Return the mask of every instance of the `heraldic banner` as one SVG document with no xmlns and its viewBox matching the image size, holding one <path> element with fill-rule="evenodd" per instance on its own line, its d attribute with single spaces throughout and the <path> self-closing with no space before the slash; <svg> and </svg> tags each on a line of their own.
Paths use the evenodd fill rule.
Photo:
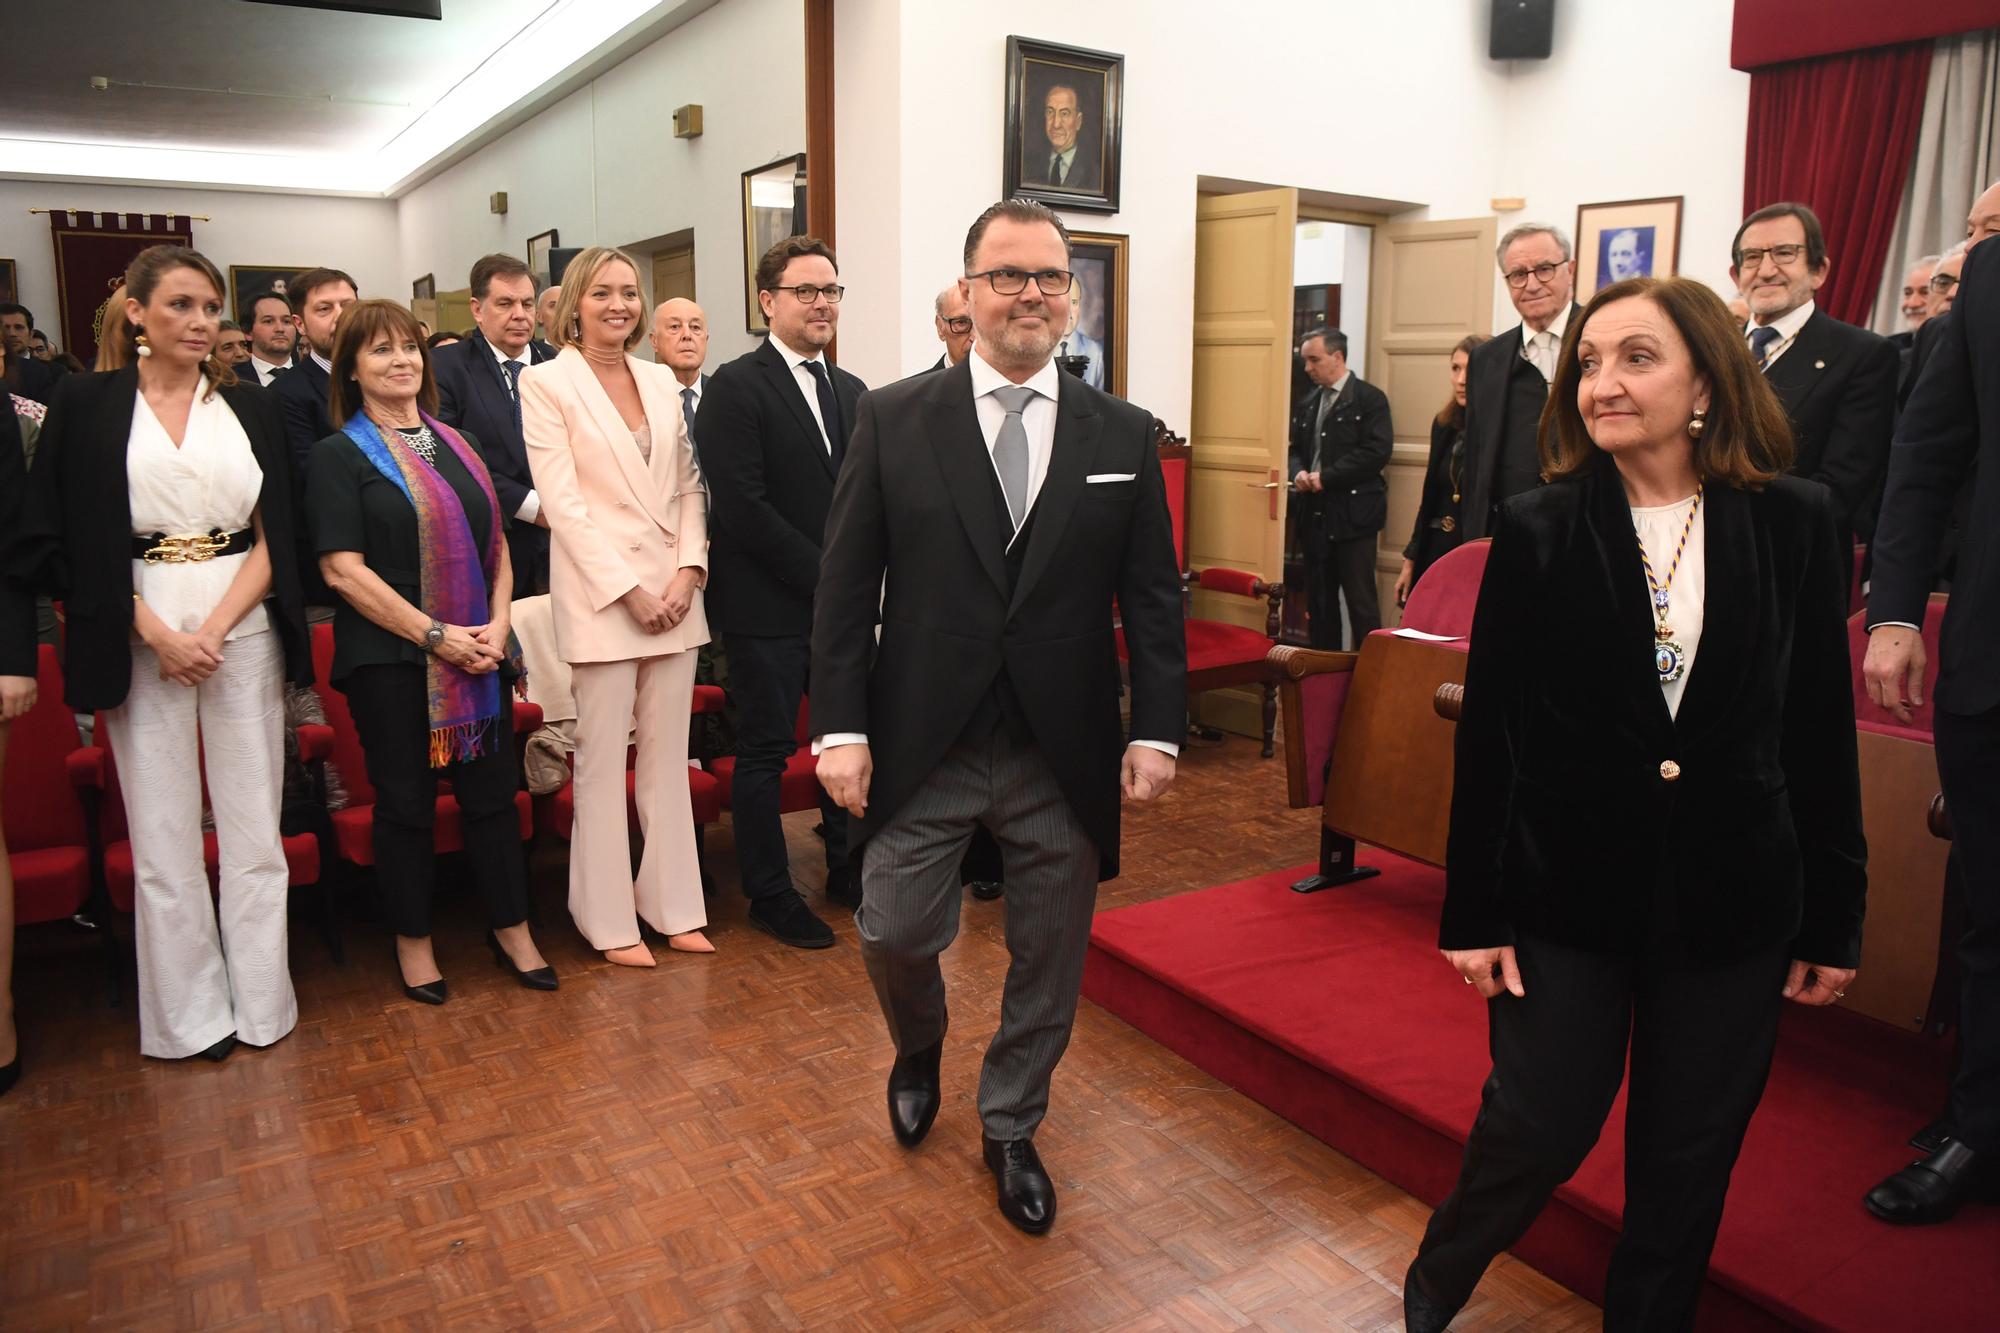
<svg viewBox="0 0 2000 1333">
<path fill-rule="evenodd" d="M 99 338 L 107 318 L 122 318 L 122 312 L 107 312 L 111 294 L 122 282 L 124 271 L 135 256 L 149 246 L 172 243 L 192 247 L 191 220 L 184 215 L 173 215 L 51 210 L 50 215 L 60 311 L 60 344 L 88 366 L 93 363 Z"/>
</svg>

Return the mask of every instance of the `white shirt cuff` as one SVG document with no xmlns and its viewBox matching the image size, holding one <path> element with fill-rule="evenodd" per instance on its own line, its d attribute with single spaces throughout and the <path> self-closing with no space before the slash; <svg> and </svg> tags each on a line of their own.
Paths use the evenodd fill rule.
<svg viewBox="0 0 2000 1333">
<path fill-rule="evenodd" d="M 817 757 L 827 749 L 848 745 L 868 745 L 867 735 L 859 733 L 834 733 L 814 738 L 811 743 L 811 753 Z"/>
<path fill-rule="evenodd" d="M 1155 749 L 1169 756 L 1177 759 L 1179 750 L 1178 744 L 1160 741 L 1141 739 L 1134 739 L 1129 744 Z"/>
<path fill-rule="evenodd" d="M 1877 629 L 1885 627 L 1901 627 L 1921 634 L 1921 627 L 1907 622 L 1887 620 L 1870 623 L 1866 627 L 1870 633 Z"/>
<path fill-rule="evenodd" d="M 538 491 L 529 490 L 522 503 L 515 513 L 515 518 L 526 523 L 535 523 L 539 516 L 540 510 Z"/>
</svg>

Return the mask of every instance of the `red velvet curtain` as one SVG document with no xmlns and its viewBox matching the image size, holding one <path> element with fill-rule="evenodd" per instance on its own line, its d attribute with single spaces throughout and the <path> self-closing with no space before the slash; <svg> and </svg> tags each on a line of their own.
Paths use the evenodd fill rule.
<svg viewBox="0 0 2000 1333">
<path fill-rule="evenodd" d="M 1744 213 L 1781 201 L 1803 202 L 1817 212 L 1825 231 L 1832 271 L 1816 300 L 1831 317 L 1864 326 L 1869 317 L 1914 155 L 1934 46 L 1927 41 L 1771 66 L 1752 73 L 1745 166 Z"/>
<path fill-rule="evenodd" d="M 98 340 L 107 318 L 123 318 L 108 311 L 109 299 L 132 259 L 149 246 L 172 243 L 192 247 L 191 219 L 184 215 L 52 210 L 49 214 L 55 258 L 61 346 L 89 366 L 94 361 Z"/>
</svg>

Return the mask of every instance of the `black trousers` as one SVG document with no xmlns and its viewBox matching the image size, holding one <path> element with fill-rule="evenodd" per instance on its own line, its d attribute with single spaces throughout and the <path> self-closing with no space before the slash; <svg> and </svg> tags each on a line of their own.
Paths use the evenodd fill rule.
<svg viewBox="0 0 2000 1333">
<path fill-rule="evenodd" d="M 1489 1000 L 1489 1041 L 1493 1063 L 1455 1187 L 1432 1217 L 1408 1278 L 1444 1306 L 1463 1305 L 1491 1260 L 1525 1234 L 1552 1192 L 1575 1172 L 1596 1142 L 1630 1062 L 1626 1134 L 1626 1208 L 1606 1283 L 1604 1328 L 1611 1331 L 1691 1329 L 1733 1166 L 1766 1082 L 1775 1042 L 1789 950 L 1780 946 L 1724 967 L 1701 968 L 1578 950 L 1527 937 L 1516 945 L 1525 996 Z"/>
<path fill-rule="evenodd" d="M 1960 1062 L 1951 1093 L 1951 1116 L 1956 1137 L 1979 1153 L 2000 1153 L 2000 708 L 1969 716 L 1937 711 L 1934 720 L 1935 745 L 1942 787 L 1953 827 L 1953 849 L 1962 877 L 1968 926 L 1958 946 L 1961 971 Z"/>
<path fill-rule="evenodd" d="M 1308 548 L 1315 554 L 1308 572 L 1309 645 L 1315 649 L 1338 650 L 1342 647 L 1337 597 L 1345 600 L 1353 650 L 1358 651 L 1365 635 L 1381 627 L 1376 571 L 1377 534 L 1373 533 L 1339 540 L 1321 539 Z"/>
<path fill-rule="evenodd" d="M 796 730 L 800 702 L 809 692 L 810 639 L 806 636 L 761 636 L 729 634 L 726 643 L 730 672 L 730 690 L 738 709 L 737 753 L 731 792 L 732 817 L 745 897 L 755 900 L 794 891 L 781 816 L 781 783 L 785 765 L 797 747 Z M 829 872 L 848 867 L 847 814 L 821 788 L 817 797 L 826 832 L 826 855 Z"/>
<path fill-rule="evenodd" d="M 489 926 L 498 931 L 526 920 L 526 874 L 515 799 L 520 773 L 506 699 L 492 741 L 481 756 L 439 769 L 429 767 L 427 696 L 424 667 L 411 664 L 358 667 L 342 686 L 363 748 L 368 778 L 375 789 L 373 828 L 376 877 L 391 926 L 400 937 L 429 937 L 436 864 L 433 835 L 438 778 L 448 778 L 459 807 L 465 856 L 486 907 Z"/>
</svg>

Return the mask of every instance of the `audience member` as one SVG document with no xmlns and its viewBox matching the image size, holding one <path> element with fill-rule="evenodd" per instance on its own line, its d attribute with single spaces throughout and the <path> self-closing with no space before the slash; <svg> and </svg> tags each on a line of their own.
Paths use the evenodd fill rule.
<svg viewBox="0 0 2000 1333">
<path fill-rule="evenodd" d="M 0 567 L 0 779 L 4 779 L 7 741 L 11 723 L 34 707 L 37 700 L 38 652 L 34 592 L 10 568 Z M 15 926 L 14 883 L 4 835 L 4 820 L 0 820 L 0 1097 L 19 1082 L 21 1065 L 11 984 Z M 0 533 L 18 532 L 28 469 L 10 395 L 0 392 Z"/>
<path fill-rule="evenodd" d="M 561 297 L 561 287 L 557 284 L 552 284 L 545 288 L 537 300 L 535 311 L 540 341 L 553 346 L 561 341 L 556 335 L 553 324 L 555 312 Z"/>
<path fill-rule="evenodd" d="M 1827 485 L 1834 495 L 1836 525 L 1845 549 L 1869 539 L 1881 490 L 1894 416 L 1898 355 L 1885 339 L 1869 331 L 1833 319 L 1818 309 L 1813 296 L 1829 275 L 1830 265 L 1819 218 L 1803 204 L 1784 202 L 1759 209 L 1743 220 L 1733 241 L 1731 275 L 1753 312 L 1744 332 L 1751 355 L 1787 411 L 1796 444 L 1792 472 Z"/>
<path fill-rule="evenodd" d="M 510 720 L 509 565 L 495 492 L 476 443 L 432 415 L 438 401 L 433 370 L 414 317 L 398 303 L 380 299 L 350 303 L 337 319 L 329 373 L 329 416 L 340 427 L 312 449 L 307 502 L 314 545 L 326 585 L 337 595 L 331 682 L 346 695 L 375 795 L 373 826 L 376 880 L 393 931 L 404 994 L 422 1004 L 444 1004 L 449 994 L 432 946 L 437 787 L 446 778 L 456 799 L 467 865 L 483 900 L 494 960 L 526 989 L 555 990 L 559 981 L 536 948 L 526 921 L 526 869 L 515 801 L 520 779 Z"/>
<path fill-rule="evenodd" d="M 2000 234 L 2000 180 L 1987 187 L 1975 200 L 1968 213 L 1966 239 L 1968 245 L 1975 246 L 1994 235 Z"/>
<path fill-rule="evenodd" d="M 571 260 L 554 324 L 561 350 L 555 359 L 524 372 L 520 384 L 528 454 L 555 539 L 551 569 L 555 641 L 570 670 L 576 708 L 575 823 L 570 852 L 570 909 L 580 932 L 614 964 L 651 967 L 657 962 L 640 933 L 642 917 L 677 951 L 714 952 L 702 932 L 707 920 L 695 843 L 687 762 L 696 649 L 710 638 L 702 591 L 709 564 L 707 497 L 688 442 L 672 372 L 630 355 L 646 332 L 638 264 L 622 250 L 590 246 Z M 646 846 L 634 879 L 626 811 L 628 739 L 637 729 L 634 799 Z"/>
<path fill-rule="evenodd" d="M 1941 256 L 1934 254 L 1924 256 L 1912 262 L 1906 269 L 1901 290 L 1899 309 L 1908 327 L 1888 336 L 1889 340 L 1906 353 L 1913 343 L 1915 336 L 1929 315 L 1929 281 Z"/>
<path fill-rule="evenodd" d="M 687 298 L 672 298 L 661 303 L 654 313 L 650 339 L 657 361 L 672 370 L 677 384 L 677 395 L 686 433 L 698 470 L 700 465 L 695 426 L 702 399 L 710 377 L 701 371 L 706 359 L 709 338 L 705 314 L 700 306 Z"/>
<path fill-rule="evenodd" d="M 50 362 L 55 359 L 55 350 L 47 335 L 38 328 L 31 331 L 29 347 L 30 354 L 39 361 Z"/>
<path fill-rule="evenodd" d="M 440 419 L 477 440 L 499 499 L 512 556 L 514 597 L 528 597 L 549 591 L 549 528 L 532 478 L 524 436 L 518 382 L 526 367 L 554 358 L 555 349 L 533 339 L 534 278 L 525 261 L 506 253 L 485 255 L 472 266 L 469 278 L 471 309 L 477 328 L 468 338 L 439 353 L 435 361 Z"/>
<path fill-rule="evenodd" d="M 1393 452 L 1393 429 L 1387 395 L 1350 372 L 1347 363 L 1348 340 L 1344 332 L 1322 326 L 1308 333 L 1299 347 L 1306 371 L 1317 389 L 1303 399 L 1291 422 L 1289 456 L 1297 524 L 1306 564 L 1309 637 L 1314 648 L 1337 649 L 1341 646 L 1340 604 L 1344 599 L 1354 649 L 1381 624 L 1376 573 L 1377 536 L 1386 522 L 1387 490 L 1382 474 Z"/>
<path fill-rule="evenodd" d="M 283 407 L 297 473 L 306 475 L 312 446 L 335 433 L 328 411 L 330 362 L 337 321 L 342 311 L 359 297 L 353 279 L 339 270 L 319 268 L 301 274 L 288 285 L 288 298 L 304 355 L 298 358 L 290 372 L 277 376 L 272 386 Z"/>
<path fill-rule="evenodd" d="M 291 460 L 277 402 L 244 386 L 211 354 L 223 311 L 224 279 L 204 255 L 162 244 L 143 251 L 125 272 L 126 299 L 104 333 L 128 357 L 125 370 L 65 380 L 45 424 L 23 525 L 32 568 L 67 605 L 65 697 L 74 712 L 99 711 L 114 754 L 133 854 L 142 1054 L 163 1058 L 225 1058 L 237 1042 L 267 1046 L 292 1031 L 298 1014 L 287 962 L 288 871 L 279 831 L 284 678 L 309 684 L 312 674 L 295 553 Z M 220 850 L 219 906 L 211 897 L 202 830 L 204 782 Z"/>
<path fill-rule="evenodd" d="M 457 332 L 449 330 L 445 330 L 428 335 L 425 340 L 427 350 L 434 352 L 442 348 L 453 345 L 465 340 L 463 335 Z"/>
<path fill-rule="evenodd" d="M 1465 423 L 1464 484 L 1459 519 L 1461 541 L 1490 536 L 1493 516 L 1501 501 L 1541 484 L 1538 444 L 1540 422 L 1568 324 L 1579 308 L 1573 302 L 1574 266 L 1570 239 L 1553 224 L 1529 222 L 1512 228 L 1501 238 L 1496 255 L 1513 304 L 1524 322 L 1491 339 L 1472 354 L 1469 364 Z"/>
<path fill-rule="evenodd" d="M 219 361 L 241 375 L 241 369 L 251 358 L 249 336 L 235 321 L 226 319 L 220 322 L 216 354 Z"/>
<path fill-rule="evenodd" d="M 284 294 L 268 290 L 252 298 L 248 307 L 251 359 L 248 364 L 258 384 L 269 388 L 275 377 L 290 370 L 298 334 L 290 303 Z"/>
<path fill-rule="evenodd" d="M 1067 230 L 1043 204 L 1012 199 L 985 210 L 967 232 L 964 286 L 977 337 L 965 367 L 906 379 L 865 396 L 828 528 L 812 638 L 820 781 L 868 835 L 857 935 L 896 1053 L 886 1088 L 891 1132 L 906 1147 L 925 1138 L 941 1106 L 941 1054 L 949 1023 L 940 959 L 958 926 L 957 864 L 976 825 L 989 825 L 1008 856 L 1005 994 L 978 1088 L 984 1155 L 1003 1217 L 1033 1235 L 1054 1224 L 1058 1197 L 1033 1144 L 1075 1016 L 1098 881 L 1118 874 L 1120 795 L 1143 802 L 1169 790 L 1186 721 L 1184 629 L 1177 556 L 1151 414 L 1063 374 L 1052 361 L 1075 283 Z M 1104 608 L 1116 598 L 1129 651 L 1130 743 L 1120 713 L 1120 667 Z M 911 466 L 914 451 L 934 452 L 937 466 Z"/>
<path fill-rule="evenodd" d="M 1719 297 L 1691 278 L 1614 283 L 1582 310 L 1557 376 L 1540 454 L 1551 485 L 1504 502 L 1474 616 L 1456 753 L 1440 949 L 1464 983 L 1486 998 L 1493 1064 L 1454 1189 L 1434 1213 L 1404 1284 L 1407 1328 L 1439 1333 L 1467 1301 L 1489 1262 L 1516 1242 L 1592 1148 L 1630 1065 L 1623 1227 L 1603 1289 L 1607 1328 L 1691 1329 L 1742 1137 L 1765 1088 L 1784 999 L 1817 1006 L 1839 999 L 1859 960 L 1866 865 L 1846 624 L 1849 564 L 1826 490 L 1786 476 L 1791 430 Z"/>
<path fill-rule="evenodd" d="M 1905 722 L 1923 702 L 1926 654 L 1920 629 L 1948 517 L 1970 488 L 1970 521 L 1959 524 L 1957 574 L 1945 613 L 1941 660 L 1931 701 L 1937 770 L 1950 816 L 1966 909 L 1967 930 L 1957 945 L 1961 968 L 1960 1057 L 1946 1119 L 1949 1136 L 1942 1146 L 1885 1179 L 1865 1197 L 1869 1212 L 1890 1223 L 1925 1224 L 1947 1221 L 1970 1198 L 2000 1198 L 2000 667 L 2000 607 L 1995 603 L 2000 551 L 1995 518 L 2000 515 L 2000 411 L 1993 394 L 2000 353 L 2000 251 L 1966 254 L 1950 319 L 1932 317 L 1924 330 L 1939 330 L 1928 365 L 1897 426 L 1876 540 L 1867 614 L 1870 635 L 1863 670 L 1870 698 Z"/>
<path fill-rule="evenodd" d="M 1463 338 L 1453 349 L 1450 359 L 1451 394 L 1432 422 L 1430 447 L 1419 507 L 1394 590 L 1398 607 L 1406 604 L 1410 591 L 1432 563 L 1459 544 L 1462 535 L 1459 522 L 1465 434 L 1464 424 L 1470 354 L 1489 339 L 1476 333 Z"/>
<path fill-rule="evenodd" d="M 793 884 L 780 811 L 782 773 L 794 749 L 802 699 L 810 694 L 810 633 L 827 513 L 865 386 L 856 376 L 829 364 L 825 353 L 835 336 L 842 294 L 833 250 L 816 238 L 794 235 L 769 247 L 758 262 L 754 281 L 771 336 L 755 350 L 717 369 L 708 388 L 699 425 L 714 518 L 710 615 L 725 644 L 739 716 L 738 749 L 731 801 L 742 880 L 752 924 L 795 948 L 826 948 L 834 942 L 833 932 L 806 904 Z M 850 909 L 859 905 L 861 888 L 849 856 L 847 815 L 824 790 L 818 799 L 826 834 L 827 898 Z"/>
<path fill-rule="evenodd" d="M 46 404 L 52 403 L 56 383 L 63 377 L 64 369 L 50 362 L 38 359 L 32 354 L 33 314 L 26 307 L 15 303 L 0 303 L 0 342 L 4 342 L 8 353 L 6 370 L 0 378 L 0 389 Z"/>
<path fill-rule="evenodd" d="M 973 341 L 973 325 L 965 298 L 956 280 L 941 290 L 934 300 L 934 323 L 936 334 L 944 349 L 932 370 L 948 369 L 964 361 Z"/>
</svg>

